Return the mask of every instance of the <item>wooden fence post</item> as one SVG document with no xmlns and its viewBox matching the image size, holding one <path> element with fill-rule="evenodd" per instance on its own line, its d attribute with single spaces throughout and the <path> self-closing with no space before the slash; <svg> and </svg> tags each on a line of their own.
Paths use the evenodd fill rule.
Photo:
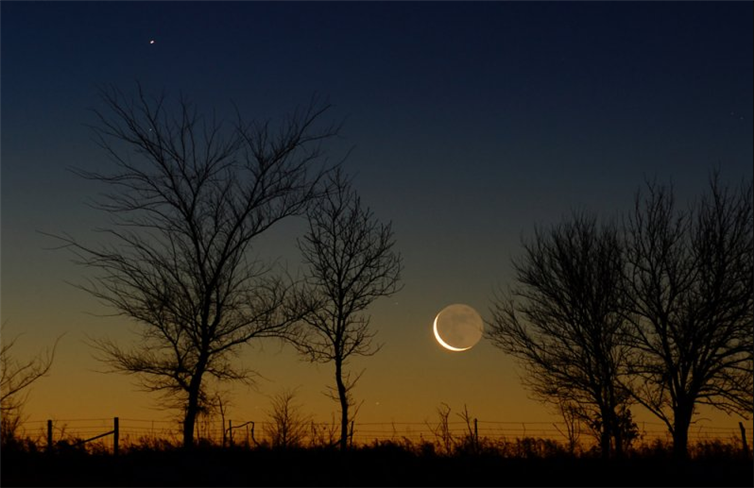
<svg viewBox="0 0 754 488">
<path fill-rule="evenodd" d="M 478 446 L 478 420 L 476 417 L 474 420 L 474 448 L 476 449 Z"/>
<path fill-rule="evenodd" d="M 119 453 L 119 417 L 114 417 L 113 440 L 113 452 L 116 457 Z"/>
<path fill-rule="evenodd" d="M 47 446 L 48 452 L 52 452 L 53 448 L 53 437 L 52 422 L 53 421 L 48 419 L 47 424 Z"/>
</svg>

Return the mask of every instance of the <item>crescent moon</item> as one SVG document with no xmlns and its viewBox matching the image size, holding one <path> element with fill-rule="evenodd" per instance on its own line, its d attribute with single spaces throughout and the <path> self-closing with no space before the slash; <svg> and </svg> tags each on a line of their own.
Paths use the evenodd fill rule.
<svg viewBox="0 0 754 488">
<path fill-rule="evenodd" d="M 441 337 L 438 331 L 437 324 L 438 319 L 440 314 L 438 314 L 434 320 L 433 329 L 434 334 L 436 339 L 441 346 L 451 351 L 458 352 L 465 351 L 471 348 L 471 346 L 463 348 L 458 348 L 450 345 L 445 342 Z"/>
</svg>

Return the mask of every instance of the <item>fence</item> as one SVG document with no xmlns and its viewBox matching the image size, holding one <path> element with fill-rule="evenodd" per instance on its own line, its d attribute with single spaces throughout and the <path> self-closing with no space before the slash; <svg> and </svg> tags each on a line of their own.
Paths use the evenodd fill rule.
<svg viewBox="0 0 754 488">
<path fill-rule="evenodd" d="M 179 444 L 182 437 L 182 427 L 179 421 L 155 420 L 112 417 L 93 419 L 60 419 L 22 422 L 21 434 L 46 446 L 55 446 L 62 442 L 66 445 L 87 445 L 94 449 L 106 450 L 117 454 L 120 447 L 125 446 L 160 443 Z M 409 422 L 357 422 L 351 425 L 351 442 L 356 445 L 389 440 L 419 442 L 439 442 L 442 437 L 458 439 L 469 435 L 476 439 L 511 440 L 526 438 L 539 438 L 567 442 L 566 427 L 562 422 L 524 422 L 472 419 L 468 421 L 449 421 L 440 428 L 439 421 Z M 201 420 L 196 423 L 195 434 L 197 439 L 224 445 L 237 444 L 252 446 L 270 442 L 275 425 L 267 421 L 235 420 Z M 752 425 L 735 427 L 719 427 L 697 422 L 689 431 L 689 442 L 720 440 L 731 442 L 742 442 L 745 450 L 748 446 L 746 440 L 754 436 Z M 310 422 L 304 427 L 303 444 L 325 444 L 334 442 L 339 436 L 339 425 L 323 422 Z M 637 424 L 641 440 L 648 442 L 658 439 L 668 442 L 672 439 L 664 424 L 657 422 L 641 422 Z M 588 433 L 582 428 L 580 442 L 585 443 L 593 442 Z"/>
</svg>

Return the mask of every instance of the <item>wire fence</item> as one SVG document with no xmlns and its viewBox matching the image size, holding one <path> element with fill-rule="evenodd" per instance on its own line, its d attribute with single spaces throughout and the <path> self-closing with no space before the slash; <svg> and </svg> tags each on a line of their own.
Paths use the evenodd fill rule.
<svg viewBox="0 0 754 488">
<path fill-rule="evenodd" d="M 350 427 L 351 443 L 361 445 L 384 441 L 409 441 L 414 443 L 431 442 L 436 443 L 465 437 L 495 441 L 509 441 L 528 438 L 547 439 L 565 443 L 569 441 L 567 426 L 561 422 L 524 422 L 472 419 L 468 421 L 378 422 L 355 422 Z M 32 420 L 21 423 L 19 434 L 45 446 L 49 442 L 75 444 L 102 435 L 89 445 L 104 449 L 111 450 L 117 438 L 121 446 L 146 445 L 158 443 L 179 444 L 182 438 L 182 426 L 179 421 L 124 418 L 115 420 L 116 436 L 104 434 L 113 432 L 115 419 L 111 418 Z M 271 444 L 279 426 L 268 420 L 200 420 L 196 423 L 195 436 L 198 440 L 216 444 L 252 445 Z M 701 422 L 692 425 L 689 431 L 689 443 L 716 441 L 742 443 L 742 433 L 739 427 L 721 427 Z M 310 421 L 299 425 L 300 442 L 305 445 L 335 443 L 340 436 L 340 424 Z M 672 437 L 662 422 L 637 422 L 639 440 L 649 443 L 655 440 L 671 442 Z M 583 445 L 593 445 L 594 439 L 583 426 L 578 433 L 578 441 Z M 749 444 L 754 436 L 754 430 L 750 424 L 743 429 Z"/>
</svg>

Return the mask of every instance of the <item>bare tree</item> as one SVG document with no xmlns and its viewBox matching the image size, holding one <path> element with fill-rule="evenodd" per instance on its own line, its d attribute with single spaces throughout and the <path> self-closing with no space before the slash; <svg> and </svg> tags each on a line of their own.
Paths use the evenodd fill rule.
<svg viewBox="0 0 754 488">
<path fill-rule="evenodd" d="M 579 408 L 566 400 L 561 398 L 558 402 L 557 406 L 560 414 L 563 420 L 564 430 L 560 429 L 557 424 L 553 424 L 556 430 L 562 434 L 567 440 L 568 451 L 571 455 L 575 454 L 578 447 L 581 434 L 581 418 L 578 412 Z"/>
<path fill-rule="evenodd" d="M 146 391 L 161 392 L 183 408 L 183 442 L 186 447 L 193 445 L 196 417 L 209 400 L 205 377 L 221 380 L 248 380 L 248 372 L 232 361 L 240 346 L 255 338 L 283 336 L 293 319 L 281 312 L 289 286 L 263 262 L 251 255 L 256 238 L 284 218 L 302 213 L 319 192 L 325 161 L 322 142 L 338 133 L 335 126 L 318 127 L 329 106 L 316 100 L 289 116 L 276 131 L 268 123 L 246 123 L 240 115 L 230 126 L 198 115 L 195 106 L 184 98 L 171 106 L 165 96 L 150 98 L 140 88 L 132 101 L 113 88 L 101 91 L 105 110 L 95 112 L 99 123 L 93 127 L 98 142 L 116 164 L 112 174 L 80 171 L 81 175 L 111 188 L 95 205 L 111 215 L 112 225 L 102 231 L 106 238 L 101 245 L 89 245 L 68 236 L 59 237 L 78 255 L 77 261 L 97 274 L 80 287 L 120 314 L 139 323 L 140 338 L 132 348 L 125 348 L 107 339 L 93 340 L 100 358 L 118 372 L 135 375 Z"/>
<path fill-rule="evenodd" d="M 631 340 L 636 352 L 632 356 L 632 391 L 637 400 L 665 423 L 673 437 L 675 455 L 681 459 L 687 456 L 688 432 L 697 404 L 708 404 L 727 412 L 750 417 L 753 399 L 754 299 L 754 257 L 751 182 L 734 190 L 719 184 L 718 174 L 714 173 L 710 180 L 710 191 L 687 210 L 676 209 L 672 188 L 647 182 L 647 194 L 637 193 L 634 210 L 626 222 L 627 286 L 631 324 Z"/>
<path fill-rule="evenodd" d="M 48 374 L 51 368 L 59 339 L 55 341 L 54 345 L 33 358 L 23 361 L 16 358 L 13 351 L 19 336 L 8 339 L 5 333 L 7 327 L 3 323 L 2 330 L 2 343 L 0 347 L 0 437 L 3 445 L 14 439 L 21 420 L 23 407 L 26 403 L 31 385 L 38 380 Z"/>
<path fill-rule="evenodd" d="M 443 401 L 437 409 L 438 421 L 437 425 L 433 425 L 428 422 L 425 422 L 435 437 L 436 442 L 439 446 L 441 451 L 446 455 L 452 455 L 456 441 L 450 426 L 450 419 L 451 407 Z"/>
<path fill-rule="evenodd" d="M 391 224 L 380 224 L 369 209 L 362 207 L 361 200 L 341 171 L 337 169 L 329 177 L 329 189 L 325 197 L 309 209 L 309 231 L 299 242 L 299 247 L 308 266 L 307 285 L 301 296 L 301 300 L 309 311 L 303 318 L 301 333 L 294 342 L 298 350 L 314 362 L 334 362 L 336 386 L 332 397 L 340 402 L 341 416 L 340 448 L 347 449 L 349 410 L 354 404 L 351 392 L 359 377 L 344 372 L 344 367 L 351 356 L 371 356 L 380 349 L 372 344 L 375 332 L 369 329 L 370 319 L 364 312 L 375 299 L 393 294 L 400 289 L 399 281 L 402 264 L 400 255 L 393 251 L 395 241 Z"/>
<path fill-rule="evenodd" d="M 620 456 L 623 444 L 619 427 L 621 407 L 628 401 L 628 395 L 618 382 L 627 352 L 620 342 L 623 328 L 621 279 L 623 266 L 621 246 L 617 227 L 612 225 L 598 226 L 595 218 L 576 213 L 573 218 L 546 231 L 537 230 L 532 241 L 523 243 L 524 257 L 513 261 L 518 285 L 497 294 L 492 309 L 492 317 L 487 334 L 495 346 L 518 359 L 523 368 L 525 383 L 539 400 L 557 405 L 564 404 L 598 435 L 603 456 L 608 457 L 612 450 Z"/>
<path fill-rule="evenodd" d="M 272 447 L 288 448 L 289 447 L 300 447 L 308 435 L 311 419 L 301 412 L 301 405 L 295 402 L 296 390 L 285 390 L 273 396 L 271 400 L 271 410 L 267 413 L 271 420 L 265 429 L 267 434 L 270 438 Z"/>
</svg>

